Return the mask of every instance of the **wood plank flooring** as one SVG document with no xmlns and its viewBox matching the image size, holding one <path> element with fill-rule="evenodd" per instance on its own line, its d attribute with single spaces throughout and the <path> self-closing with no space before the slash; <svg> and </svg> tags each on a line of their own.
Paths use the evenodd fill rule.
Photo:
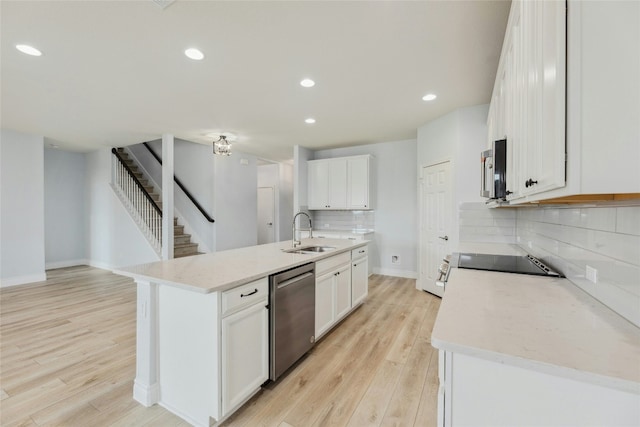
<svg viewBox="0 0 640 427">
<path fill-rule="evenodd" d="M 135 374 L 135 285 L 132 280 L 106 271 L 89 267 L 75 267 L 48 271 L 46 282 L 0 289 L 0 426 L 185 426 L 189 424 L 158 406 L 146 408 L 131 399 Z M 436 424 L 437 352 L 430 346 L 430 335 L 440 302 L 438 298 L 416 290 L 414 280 L 375 275 L 370 277 L 368 301 L 319 342 L 312 351 L 277 382 L 268 385 L 223 424 L 227 427 L 234 426 L 432 426 Z"/>
</svg>

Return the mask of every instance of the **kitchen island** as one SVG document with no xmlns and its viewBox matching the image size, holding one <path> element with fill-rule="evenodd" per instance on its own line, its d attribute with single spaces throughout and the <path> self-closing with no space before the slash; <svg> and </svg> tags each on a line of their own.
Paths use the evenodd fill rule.
<svg viewBox="0 0 640 427">
<path fill-rule="evenodd" d="M 439 349 L 440 381 L 438 412 L 439 426 L 464 425 L 640 425 L 640 329 L 635 326 L 565 279 L 453 268 L 432 334 L 432 345 Z"/>
<path fill-rule="evenodd" d="M 363 302 L 366 295 L 366 276 L 359 273 L 363 267 L 366 273 L 366 240 L 322 239 L 304 239 L 301 246 L 319 245 L 332 247 L 331 251 L 316 253 L 302 253 L 284 252 L 292 248 L 292 241 L 262 245 L 139 265 L 120 269 L 116 273 L 135 278 L 137 285 L 137 334 L 136 377 L 134 385 L 133 398 L 147 407 L 157 403 L 194 425 L 207 426 L 219 424 L 251 397 L 268 378 L 269 347 L 268 294 L 268 277 L 273 274 L 312 262 L 327 275 L 332 276 L 331 268 L 348 268 L 348 307 L 332 318 L 323 333 Z M 329 302 L 329 310 L 335 310 L 336 302 Z M 365 287 L 354 282 L 364 279 Z M 352 273 L 354 278 L 352 295 L 351 279 Z"/>
</svg>

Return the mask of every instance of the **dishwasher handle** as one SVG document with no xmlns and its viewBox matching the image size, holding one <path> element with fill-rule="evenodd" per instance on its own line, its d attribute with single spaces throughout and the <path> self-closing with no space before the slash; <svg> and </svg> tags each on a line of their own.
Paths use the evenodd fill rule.
<svg viewBox="0 0 640 427">
<path fill-rule="evenodd" d="M 301 275 L 296 276 L 281 283 L 277 284 L 277 289 L 280 289 L 290 285 L 301 280 L 305 279 L 314 275 L 312 272 L 308 272 Z"/>
</svg>

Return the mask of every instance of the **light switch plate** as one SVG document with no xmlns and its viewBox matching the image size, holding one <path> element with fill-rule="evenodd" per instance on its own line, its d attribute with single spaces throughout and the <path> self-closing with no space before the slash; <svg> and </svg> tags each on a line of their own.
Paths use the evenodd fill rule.
<svg viewBox="0 0 640 427">
<path fill-rule="evenodd" d="M 597 269 L 594 268 L 588 265 L 586 267 L 586 274 L 585 272 L 586 279 L 593 283 L 597 283 Z"/>
</svg>

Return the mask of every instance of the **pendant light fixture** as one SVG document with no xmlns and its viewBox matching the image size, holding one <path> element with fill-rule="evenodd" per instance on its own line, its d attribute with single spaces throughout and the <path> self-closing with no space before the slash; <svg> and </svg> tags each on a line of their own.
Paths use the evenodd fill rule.
<svg viewBox="0 0 640 427">
<path fill-rule="evenodd" d="M 213 153 L 217 155 L 227 156 L 231 156 L 231 144 L 227 141 L 227 137 L 224 135 L 220 135 L 218 140 L 213 142 Z"/>
</svg>

